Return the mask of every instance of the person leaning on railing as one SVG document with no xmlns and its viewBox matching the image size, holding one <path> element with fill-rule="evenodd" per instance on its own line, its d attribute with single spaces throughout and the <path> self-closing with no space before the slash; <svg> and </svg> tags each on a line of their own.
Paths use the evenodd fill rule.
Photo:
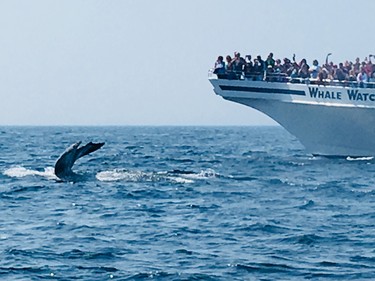
<svg viewBox="0 0 375 281">
<path fill-rule="evenodd" d="M 232 61 L 234 72 L 236 77 L 234 78 L 239 79 L 240 79 L 242 74 L 243 73 L 246 62 L 241 56 L 239 52 L 235 52 L 234 57 Z"/>
<path fill-rule="evenodd" d="M 231 79 L 229 80 L 235 79 L 235 75 L 233 61 L 230 55 L 227 55 L 226 58 L 226 63 L 227 61 L 226 68 L 226 79 Z"/>
<path fill-rule="evenodd" d="M 359 74 L 357 76 L 357 82 L 359 83 L 360 87 L 364 87 L 365 85 L 368 81 L 368 76 L 366 72 L 364 67 L 362 67 Z"/>
<path fill-rule="evenodd" d="M 225 74 L 226 72 L 225 67 L 225 63 L 222 56 L 219 56 L 215 63 L 214 68 L 214 69 L 213 73 L 217 75 L 219 79 L 225 79 Z"/>
<path fill-rule="evenodd" d="M 316 79 L 318 78 L 319 73 L 321 70 L 321 68 L 318 61 L 316 59 L 313 61 L 313 65 L 309 68 L 309 71 L 311 78 Z"/>
<path fill-rule="evenodd" d="M 251 55 L 246 55 L 245 57 L 244 74 L 245 78 L 251 78 L 253 74 L 253 63 L 251 59 Z"/>
<path fill-rule="evenodd" d="M 348 75 L 349 73 L 347 71 L 344 67 L 343 63 L 340 63 L 338 68 L 335 69 L 335 73 L 334 78 L 336 80 L 343 81 L 348 80 Z"/>
</svg>

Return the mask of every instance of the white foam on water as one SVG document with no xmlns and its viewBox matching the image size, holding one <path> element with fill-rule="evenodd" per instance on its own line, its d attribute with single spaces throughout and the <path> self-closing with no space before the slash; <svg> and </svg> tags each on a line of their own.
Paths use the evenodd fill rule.
<svg viewBox="0 0 375 281">
<path fill-rule="evenodd" d="M 347 157 L 346 160 L 349 161 L 370 161 L 374 159 L 374 157 Z"/>
<path fill-rule="evenodd" d="M 114 169 L 116 170 L 104 171 L 100 172 L 96 174 L 96 178 L 100 181 L 128 181 L 135 182 L 139 181 L 146 176 L 146 173 L 138 171 L 132 171 L 122 170 Z"/>
<path fill-rule="evenodd" d="M 19 166 L 15 166 L 17 167 L 12 167 L 8 169 L 7 169 L 2 173 L 6 176 L 14 178 L 21 178 L 29 176 L 37 176 L 44 177 L 44 178 L 57 180 L 58 178 L 55 176 L 53 167 L 50 167 L 44 168 L 44 171 L 40 171 L 24 168 L 26 167 Z"/>
<path fill-rule="evenodd" d="M 193 183 L 197 180 L 201 180 L 213 178 L 217 176 L 216 172 L 211 169 L 202 170 L 198 173 L 181 174 L 177 173 L 175 174 L 167 172 L 154 172 L 134 171 L 122 169 L 113 169 L 115 170 L 103 171 L 96 174 L 96 179 L 103 182 L 123 181 L 132 182 L 149 182 L 170 181 L 168 182 L 187 184 Z M 51 180 L 59 180 L 54 173 L 54 167 L 49 167 L 45 168 L 44 171 L 33 170 L 20 166 L 16 166 L 5 170 L 3 173 L 6 176 L 14 178 L 21 178 L 29 176 L 37 176 L 45 178 Z"/>
<path fill-rule="evenodd" d="M 198 173 L 184 174 L 178 176 L 189 179 L 201 180 L 206 179 L 214 178 L 218 176 L 218 174 L 212 169 L 205 169 L 207 170 L 202 170 Z"/>
<path fill-rule="evenodd" d="M 96 178 L 100 181 L 106 182 L 117 181 L 137 182 L 146 181 L 153 182 L 164 181 L 168 181 L 176 183 L 193 183 L 194 181 L 193 179 L 185 177 L 185 175 L 172 175 L 166 172 L 148 172 L 138 171 L 122 170 L 117 169 L 113 170 L 100 172 L 96 174 Z"/>
<path fill-rule="evenodd" d="M 4 240 L 8 239 L 8 236 L 5 234 L 0 234 L 0 240 Z"/>
<path fill-rule="evenodd" d="M 177 183 L 189 184 L 194 183 L 194 180 L 188 179 L 181 177 L 174 177 L 168 176 L 167 179 L 172 182 Z"/>
</svg>

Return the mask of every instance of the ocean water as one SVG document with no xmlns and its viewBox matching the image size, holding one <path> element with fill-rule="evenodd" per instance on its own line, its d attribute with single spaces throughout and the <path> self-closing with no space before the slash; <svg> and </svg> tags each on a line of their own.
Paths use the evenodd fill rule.
<svg viewBox="0 0 375 281">
<path fill-rule="evenodd" d="M 0 280 L 375 280 L 375 160 L 371 158 L 348 159 L 334 159 L 314 157 L 306 153 L 297 140 L 280 127 L 0 127 L 0 160 Z M 77 173 L 87 175 L 87 180 L 75 183 L 59 182 L 53 174 L 54 163 L 65 148 L 80 140 L 84 142 L 107 142 L 103 148 L 77 161 L 74 168 Z"/>
</svg>

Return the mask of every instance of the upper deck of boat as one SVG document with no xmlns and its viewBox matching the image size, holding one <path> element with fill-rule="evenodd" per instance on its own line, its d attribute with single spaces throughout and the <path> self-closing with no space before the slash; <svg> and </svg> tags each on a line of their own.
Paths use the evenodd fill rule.
<svg viewBox="0 0 375 281">
<path fill-rule="evenodd" d="M 301 84 L 308 85 L 327 86 L 349 88 L 364 88 L 375 89 L 375 82 L 362 82 L 345 80 L 339 81 L 341 80 L 323 79 L 306 78 L 294 77 L 290 77 L 283 73 L 261 73 L 249 75 L 245 75 L 244 73 L 238 73 L 233 75 L 221 74 L 214 74 L 214 69 L 209 69 L 208 76 L 209 80 L 225 80 L 223 81 L 232 80 L 243 81 L 247 83 L 251 83 L 253 81 L 261 81 L 271 83 L 280 83 Z"/>
</svg>

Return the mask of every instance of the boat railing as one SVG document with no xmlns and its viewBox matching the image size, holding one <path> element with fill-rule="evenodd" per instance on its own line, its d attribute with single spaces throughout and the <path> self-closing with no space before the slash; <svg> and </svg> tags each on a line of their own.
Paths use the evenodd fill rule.
<svg viewBox="0 0 375 281">
<path fill-rule="evenodd" d="M 314 85 L 327 86 L 350 87 L 357 88 L 375 88 L 375 82 L 360 82 L 347 80 L 317 79 L 311 78 L 291 77 L 284 73 L 266 73 L 268 72 L 246 74 L 242 72 L 238 73 L 234 72 L 222 74 L 215 74 L 214 69 L 210 69 L 208 73 L 209 80 L 210 79 L 235 80 L 259 81 L 272 82 L 276 82 L 298 84 L 310 84 Z"/>
</svg>

